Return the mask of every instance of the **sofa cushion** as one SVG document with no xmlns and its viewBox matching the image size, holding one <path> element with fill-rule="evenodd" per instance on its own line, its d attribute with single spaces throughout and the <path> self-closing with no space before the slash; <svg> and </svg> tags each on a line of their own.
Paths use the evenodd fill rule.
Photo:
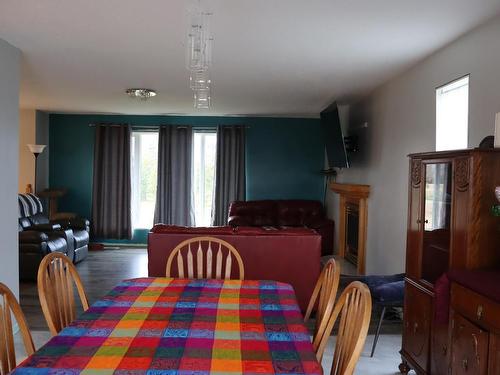
<svg viewBox="0 0 500 375">
<path fill-rule="evenodd" d="M 30 216 L 29 219 L 31 221 L 32 225 L 40 225 L 49 224 L 49 221 L 47 217 L 42 213 L 37 213 L 37 214 Z M 61 227 L 61 226 L 57 224 L 53 224 L 59 226 L 60 229 Z"/>
<path fill-rule="evenodd" d="M 392 304 L 390 303 L 398 304 L 403 302 L 404 296 L 404 281 L 398 281 L 394 282 L 383 284 L 376 287 L 372 290 L 372 295 L 373 299 L 379 303 L 384 304 Z"/>
</svg>

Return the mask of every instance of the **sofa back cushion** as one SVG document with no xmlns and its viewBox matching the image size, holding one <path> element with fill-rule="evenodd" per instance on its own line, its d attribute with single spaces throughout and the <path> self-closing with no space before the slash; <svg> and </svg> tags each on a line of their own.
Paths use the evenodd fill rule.
<svg viewBox="0 0 500 375">
<path fill-rule="evenodd" d="M 18 194 L 18 220 L 19 226 L 18 230 L 23 230 L 33 225 L 41 224 L 45 224 L 49 223 L 48 217 L 44 214 L 43 210 L 43 206 L 41 201 L 38 197 L 33 194 L 29 193 L 30 194 Z"/>
<path fill-rule="evenodd" d="M 40 199 L 36 195 L 29 193 L 31 194 L 18 194 L 19 218 L 23 218 L 32 216 L 43 212 L 43 207 Z"/>
<path fill-rule="evenodd" d="M 277 224 L 276 215 L 276 201 L 268 200 L 264 200 L 260 201 L 235 201 L 231 203 L 229 210 L 229 217 L 240 217 L 245 219 L 245 224 L 252 226 L 273 226 Z"/>
<path fill-rule="evenodd" d="M 277 209 L 277 224 L 281 226 L 308 226 L 308 224 L 316 221 L 324 217 L 322 202 L 307 200 L 282 200 L 276 201 Z"/>
</svg>

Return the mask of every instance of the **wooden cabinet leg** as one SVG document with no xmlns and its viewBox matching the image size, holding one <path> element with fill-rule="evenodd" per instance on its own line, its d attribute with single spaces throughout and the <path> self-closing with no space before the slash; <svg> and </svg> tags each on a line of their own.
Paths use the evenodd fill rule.
<svg viewBox="0 0 500 375">
<path fill-rule="evenodd" d="M 405 359 L 402 359 L 402 363 L 399 366 L 399 370 L 402 374 L 407 375 L 411 369 Z"/>
</svg>

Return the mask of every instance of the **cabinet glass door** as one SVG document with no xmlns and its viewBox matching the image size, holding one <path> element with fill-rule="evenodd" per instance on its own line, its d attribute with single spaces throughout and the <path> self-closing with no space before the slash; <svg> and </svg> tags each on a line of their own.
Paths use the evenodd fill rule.
<svg viewBox="0 0 500 375">
<path fill-rule="evenodd" d="M 425 173 L 424 207 L 423 222 L 423 242 L 421 272 L 422 279 L 427 281 L 433 284 L 442 274 L 448 270 L 450 242 L 451 202 L 452 182 L 452 163 L 444 162 L 446 163 L 438 163 L 426 164 Z"/>
</svg>

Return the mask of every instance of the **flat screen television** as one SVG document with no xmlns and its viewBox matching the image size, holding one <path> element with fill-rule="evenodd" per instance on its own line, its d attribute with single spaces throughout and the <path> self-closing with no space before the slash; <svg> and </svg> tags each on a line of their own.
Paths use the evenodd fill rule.
<svg viewBox="0 0 500 375">
<path fill-rule="evenodd" d="M 335 102 L 320 113 L 321 121 L 325 143 L 327 157 L 328 161 L 329 169 L 336 168 L 349 168 L 349 162 L 340 120 L 338 107 Z"/>
</svg>

